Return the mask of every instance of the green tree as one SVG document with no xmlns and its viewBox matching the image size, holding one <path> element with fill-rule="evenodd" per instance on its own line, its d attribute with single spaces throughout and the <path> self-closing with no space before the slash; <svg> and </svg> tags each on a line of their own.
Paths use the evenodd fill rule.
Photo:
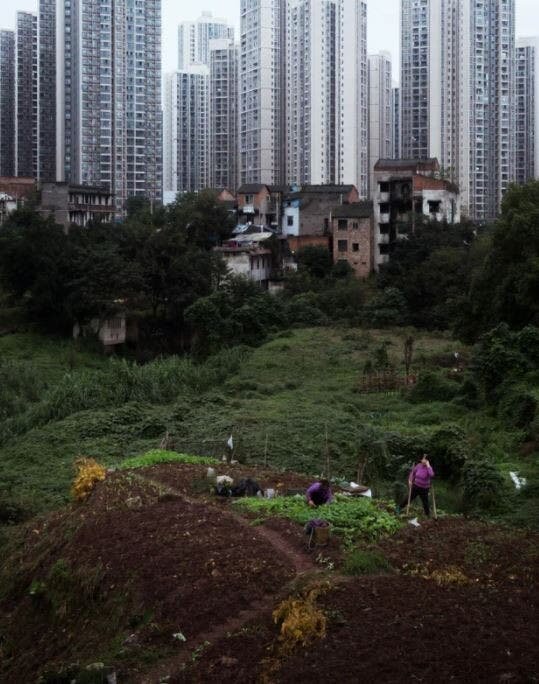
<svg viewBox="0 0 539 684">
<path fill-rule="evenodd" d="M 191 193 L 178 197 L 175 203 L 169 206 L 167 220 L 170 226 L 179 230 L 184 234 L 186 243 L 195 248 L 209 250 L 220 244 L 231 235 L 234 225 L 234 221 L 225 207 L 218 202 L 216 192 L 209 190 L 198 193 Z"/>
<path fill-rule="evenodd" d="M 504 197 L 501 214 L 493 230 L 491 248 L 483 262 L 474 273 L 459 329 L 463 335 L 472 339 L 503 321 L 516 330 L 530 324 L 539 325 L 539 180 L 524 185 L 511 187 Z"/>
</svg>

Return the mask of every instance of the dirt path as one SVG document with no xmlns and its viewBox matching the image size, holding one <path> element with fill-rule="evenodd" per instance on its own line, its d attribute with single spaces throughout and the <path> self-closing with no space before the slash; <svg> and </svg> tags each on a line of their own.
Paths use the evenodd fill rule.
<svg viewBox="0 0 539 684">
<path fill-rule="evenodd" d="M 208 502 L 203 502 L 207 505 L 218 509 L 221 514 L 226 516 L 257 535 L 267 541 L 280 555 L 285 557 L 294 568 L 297 575 L 307 572 L 319 569 L 309 556 L 305 553 L 300 552 L 277 532 L 262 525 L 255 527 L 252 526 L 249 521 L 236 512 Z M 135 477 L 141 481 L 151 485 L 163 492 L 163 496 L 168 496 L 176 498 L 192 504 L 200 504 L 200 500 L 190 497 L 183 492 L 173 488 L 158 481 L 136 474 Z"/>
</svg>

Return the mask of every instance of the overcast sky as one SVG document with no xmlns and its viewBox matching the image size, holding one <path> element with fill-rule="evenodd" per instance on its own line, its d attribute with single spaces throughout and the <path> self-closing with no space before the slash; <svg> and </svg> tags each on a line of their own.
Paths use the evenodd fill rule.
<svg viewBox="0 0 539 684">
<path fill-rule="evenodd" d="M 177 65 L 177 26 L 181 21 L 197 18 L 203 10 L 211 11 L 216 16 L 225 18 L 237 27 L 239 26 L 239 12 L 240 0 L 163 0 L 163 68 L 164 72 L 174 70 Z M 392 54 L 396 73 L 398 68 L 399 37 L 398 33 L 400 0 L 368 0 L 369 21 L 368 26 L 368 52 L 388 51 Z M 522 36 L 539 35 L 539 0 L 516 0 L 517 25 L 516 30 L 517 37 Z M 0 24 L 2 28 L 13 28 L 15 24 L 15 10 L 36 11 L 37 0 L 0 0 Z"/>
</svg>

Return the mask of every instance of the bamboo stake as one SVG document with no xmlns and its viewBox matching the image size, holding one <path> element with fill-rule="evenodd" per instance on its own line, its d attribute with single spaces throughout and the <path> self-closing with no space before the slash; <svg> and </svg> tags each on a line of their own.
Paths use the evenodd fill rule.
<svg viewBox="0 0 539 684">
<path fill-rule="evenodd" d="M 325 434 L 326 454 L 326 477 L 329 481 L 330 477 L 330 456 L 329 452 L 328 435 L 328 427 L 326 422 L 325 430 Z"/>
<path fill-rule="evenodd" d="M 433 507 L 434 519 L 436 520 L 438 519 L 437 512 L 435 494 L 434 487 L 435 486 L 431 485 L 432 498 L 433 502 Z"/>
<path fill-rule="evenodd" d="M 412 484 L 408 483 L 408 498 L 406 511 L 406 515 L 408 516 L 411 503 Z"/>
</svg>

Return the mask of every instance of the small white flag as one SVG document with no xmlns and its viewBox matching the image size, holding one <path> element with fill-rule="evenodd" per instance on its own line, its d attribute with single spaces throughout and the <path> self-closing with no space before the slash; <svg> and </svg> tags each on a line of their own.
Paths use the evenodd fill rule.
<svg viewBox="0 0 539 684">
<path fill-rule="evenodd" d="M 227 442 L 227 446 L 228 446 L 230 450 L 233 450 L 234 446 L 233 445 L 233 436 L 231 435 L 228 440 Z"/>
</svg>

